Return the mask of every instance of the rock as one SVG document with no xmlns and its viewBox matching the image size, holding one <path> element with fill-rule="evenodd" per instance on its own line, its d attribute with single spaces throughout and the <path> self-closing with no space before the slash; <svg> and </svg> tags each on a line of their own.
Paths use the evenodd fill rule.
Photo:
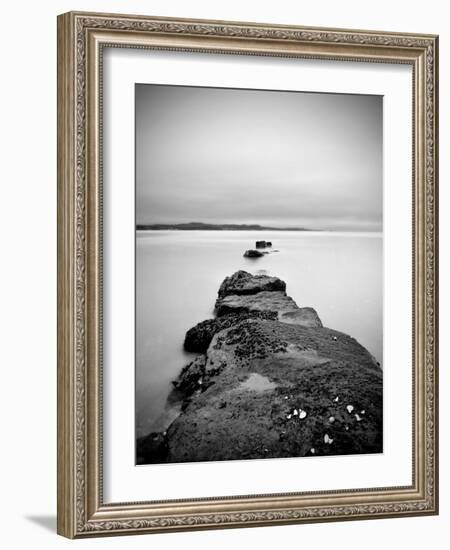
<svg viewBox="0 0 450 550">
<path fill-rule="evenodd" d="M 258 258 L 263 256 L 264 254 L 260 252 L 257 250 L 246 250 L 243 256 L 249 258 Z"/>
<path fill-rule="evenodd" d="M 303 307 L 296 310 L 283 312 L 279 316 L 279 320 L 285 323 L 304 326 L 309 327 L 315 327 L 320 328 L 323 326 L 321 321 L 317 313 L 313 308 L 307 307 Z"/>
<path fill-rule="evenodd" d="M 216 303 L 216 313 L 218 317 L 232 313 L 247 312 L 270 312 L 279 314 L 282 312 L 291 311 L 297 309 L 298 307 L 294 300 L 283 291 L 263 291 L 253 295 L 229 295 L 218 299 Z"/>
<path fill-rule="evenodd" d="M 172 423 L 167 433 L 167 462 L 181 462 L 276 457 L 307 456 L 314 447 L 316 456 L 382 452 L 382 371 L 374 363 L 369 353 L 351 337 L 326 328 L 307 327 L 270 320 L 247 319 L 215 335 L 207 351 L 204 377 L 211 382 L 205 391 L 194 395 L 182 414 Z M 350 402 L 360 410 L 365 410 L 364 422 L 349 414 L 344 405 Z M 335 402 L 336 393 L 341 396 L 342 404 Z M 294 409 L 306 414 L 293 415 Z M 332 336 L 339 337 L 335 343 Z M 332 415 L 334 423 L 328 422 Z M 227 407 L 220 407 L 226 401 Z"/>
<path fill-rule="evenodd" d="M 259 275 L 253 275 L 245 271 L 238 271 L 223 281 L 219 289 L 218 296 L 215 307 L 217 317 L 221 317 L 225 315 L 236 314 L 267 313 L 272 314 L 274 319 L 283 312 L 298 310 L 298 306 L 292 298 L 286 295 L 286 283 L 277 277 L 271 277 L 265 274 Z"/>
<path fill-rule="evenodd" d="M 218 293 L 219 298 L 229 295 L 248 295 L 255 294 L 262 291 L 286 291 L 286 283 L 277 277 L 271 277 L 264 274 L 258 275 L 254 275 L 242 270 L 237 272 L 230 276 L 225 278 L 220 287 Z"/>
<path fill-rule="evenodd" d="M 186 395 L 193 393 L 200 386 L 199 382 L 203 379 L 205 372 L 206 357 L 203 354 L 195 359 L 185 367 L 182 370 L 175 386 L 177 390 L 182 392 Z"/>
<path fill-rule="evenodd" d="M 234 325 L 241 320 L 248 318 L 277 319 L 277 313 L 268 311 L 245 311 L 247 312 L 236 313 L 213 319 L 209 319 L 199 323 L 188 331 L 185 336 L 184 349 L 189 352 L 201 353 L 205 354 L 212 339 L 216 333 L 221 331 Z"/>
<path fill-rule="evenodd" d="M 153 463 L 155 464 L 167 462 L 167 456 L 168 450 L 165 433 L 153 432 L 148 435 L 137 439 L 136 448 L 136 460 L 137 464 L 148 464 Z"/>
<path fill-rule="evenodd" d="M 257 392 L 271 391 L 278 386 L 268 378 L 257 373 L 251 373 L 245 381 L 240 383 L 239 389 Z"/>
<path fill-rule="evenodd" d="M 216 318 L 203 321 L 188 331 L 185 340 L 185 350 L 203 353 L 182 370 L 168 399 L 171 412 L 170 425 L 163 434 L 156 432 L 138 440 L 137 449 L 138 463 L 179 462 L 311 456 L 372 453 L 382 452 L 382 370 L 368 351 L 350 336 L 324 327 L 314 309 L 309 307 L 299 308 L 293 299 L 286 295 L 285 281 L 263 274 L 254 276 L 244 271 L 239 271 L 224 280 L 219 289 L 216 305 Z"/>
<path fill-rule="evenodd" d="M 185 336 L 184 345 L 184 349 L 189 352 L 205 353 L 215 333 L 234 324 L 235 320 L 230 317 L 224 317 L 222 321 L 215 319 L 209 319 L 199 323 L 188 331 Z"/>
<path fill-rule="evenodd" d="M 258 250 L 258 248 L 262 248 L 271 247 L 272 245 L 273 244 L 269 241 L 262 240 L 260 241 L 256 241 L 255 246 Z"/>
</svg>

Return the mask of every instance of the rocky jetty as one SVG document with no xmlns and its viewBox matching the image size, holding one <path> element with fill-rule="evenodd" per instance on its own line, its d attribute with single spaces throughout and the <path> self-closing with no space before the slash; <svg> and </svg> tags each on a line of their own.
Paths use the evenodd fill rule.
<svg viewBox="0 0 450 550">
<path fill-rule="evenodd" d="M 216 304 L 216 317 L 198 324 L 186 334 L 185 349 L 202 354 L 184 368 L 174 384 L 174 391 L 182 402 L 179 415 L 163 434 L 155 433 L 139 440 L 137 447 L 138 463 L 182 462 L 371 453 L 382 452 L 382 371 L 368 351 L 350 336 L 323 326 L 315 310 L 309 307 L 300 307 L 286 293 L 286 284 L 278 278 L 239 271 L 221 283 Z"/>
</svg>

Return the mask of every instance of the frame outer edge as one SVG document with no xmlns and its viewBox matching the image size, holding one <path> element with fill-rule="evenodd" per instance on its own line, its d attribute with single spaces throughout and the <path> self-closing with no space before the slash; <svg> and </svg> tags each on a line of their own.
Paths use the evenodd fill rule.
<svg viewBox="0 0 450 550">
<path fill-rule="evenodd" d="M 76 526 L 75 515 L 75 444 L 73 437 L 75 430 L 74 421 L 75 389 L 74 346 L 73 333 L 74 325 L 72 316 L 74 311 L 73 289 L 74 281 L 73 265 L 74 243 L 73 222 L 74 218 L 73 197 L 74 182 L 73 163 L 75 144 L 73 131 L 75 123 L 73 104 L 74 100 L 74 92 L 71 80 L 74 64 L 74 54 L 71 46 L 73 37 L 73 19 L 69 13 L 57 17 L 57 92 L 58 96 L 57 111 L 57 140 L 58 144 L 57 161 L 57 323 L 57 493 L 57 534 L 74 539 Z"/>
<path fill-rule="evenodd" d="M 435 515 L 439 515 L 440 498 L 439 457 L 439 283 L 439 174 L 439 37 L 438 35 L 433 38 L 433 47 L 434 59 L 433 74 L 434 78 L 433 83 L 434 97 L 433 124 L 433 141 L 434 147 L 433 154 L 434 181 L 433 179 L 434 205 L 433 215 L 434 219 L 434 261 L 433 265 L 434 285 L 434 316 L 433 320 L 434 324 L 434 354 L 433 358 L 435 371 L 433 391 L 434 391 L 434 462 L 433 466 L 434 482 L 434 511 Z"/>
<path fill-rule="evenodd" d="M 241 527 L 265 525 L 436 514 L 438 510 L 437 445 L 438 273 L 437 194 L 438 36 L 327 29 L 314 29 L 247 23 L 192 20 L 71 12 L 58 16 L 58 533 L 69 538 L 154 532 Z M 426 144 L 419 156 L 421 191 L 426 198 L 421 213 L 423 225 L 419 225 L 423 241 L 421 249 L 426 258 L 421 276 L 428 280 L 426 306 L 421 311 L 426 337 L 426 352 L 422 354 L 426 364 L 426 390 L 420 395 L 428 410 L 422 410 L 421 426 L 427 449 L 421 447 L 423 454 L 420 475 L 422 488 L 417 501 L 390 501 L 355 505 L 340 504 L 326 507 L 322 504 L 306 509 L 258 510 L 203 513 L 149 517 L 144 505 L 132 518 L 120 514 L 96 518 L 95 509 L 98 504 L 92 493 L 98 471 L 89 471 L 92 461 L 92 436 L 96 439 L 96 424 L 88 416 L 92 411 L 92 391 L 85 385 L 92 380 L 92 359 L 96 351 L 91 341 L 93 327 L 89 320 L 92 283 L 88 281 L 92 268 L 92 242 L 97 240 L 95 230 L 89 225 L 94 203 L 89 178 L 91 163 L 87 162 L 92 141 L 86 134 L 90 126 L 86 99 L 88 79 L 87 36 L 90 30 L 109 30 L 115 34 L 123 31 L 171 37 L 187 35 L 199 43 L 201 38 L 211 36 L 227 39 L 285 44 L 296 43 L 346 44 L 355 48 L 363 46 L 374 61 L 381 60 L 380 54 L 385 47 L 398 52 L 398 59 L 408 51 L 426 55 L 427 63 L 421 66 L 428 86 L 420 86 L 421 112 L 427 123 L 419 125 Z"/>
<path fill-rule="evenodd" d="M 436 226 L 435 241 L 435 250 L 436 288 L 435 303 L 436 311 L 439 312 L 439 287 L 440 283 L 439 278 L 439 220 L 439 96 L 440 92 L 439 87 L 439 39 L 438 35 L 435 39 L 435 103 L 435 157 L 434 161 L 435 165 L 435 221 Z M 435 418 L 436 420 L 435 445 L 436 452 L 435 459 L 436 493 L 436 514 L 439 514 L 439 502 L 440 489 L 439 466 L 439 424 L 440 420 L 439 413 L 439 325 L 439 313 L 437 313 L 435 320 L 435 327 L 437 338 L 438 338 L 435 352 L 436 368 L 435 394 L 436 398 Z"/>
</svg>

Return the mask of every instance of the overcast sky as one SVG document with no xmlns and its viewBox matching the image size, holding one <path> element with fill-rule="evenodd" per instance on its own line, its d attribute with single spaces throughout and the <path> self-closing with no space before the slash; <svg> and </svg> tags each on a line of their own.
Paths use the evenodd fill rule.
<svg viewBox="0 0 450 550">
<path fill-rule="evenodd" d="M 192 221 L 219 223 L 257 223 L 276 226 L 297 226 L 327 229 L 382 230 L 382 96 L 368 96 L 169 86 L 138 84 L 136 88 L 136 223 L 176 223 Z"/>
</svg>

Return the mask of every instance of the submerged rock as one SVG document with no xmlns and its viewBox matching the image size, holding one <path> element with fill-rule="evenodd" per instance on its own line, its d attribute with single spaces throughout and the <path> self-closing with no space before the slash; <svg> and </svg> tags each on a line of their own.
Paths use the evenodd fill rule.
<svg viewBox="0 0 450 550">
<path fill-rule="evenodd" d="M 263 256 L 264 254 L 261 252 L 257 250 L 246 250 L 244 254 L 244 257 L 251 258 L 258 258 Z"/>
<path fill-rule="evenodd" d="M 262 240 L 260 241 L 256 241 L 255 245 L 257 249 L 260 248 L 264 248 L 273 246 L 271 245 L 273 244 L 269 241 Z"/>
</svg>

